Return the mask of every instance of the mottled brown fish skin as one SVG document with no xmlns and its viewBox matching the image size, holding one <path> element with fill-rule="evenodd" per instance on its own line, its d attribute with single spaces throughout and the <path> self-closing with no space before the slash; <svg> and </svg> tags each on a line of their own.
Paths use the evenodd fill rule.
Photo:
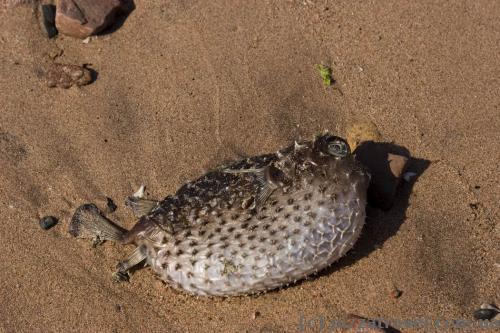
<svg viewBox="0 0 500 333">
<path fill-rule="evenodd" d="M 221 167 L 182 187 L 176 194 L 163 200 L 159 206 L 141 220 L 135 242 L 146 255 L 147 262 L 162 280 L 175 287 L 197 295 L 229 296 L 256 293 L 284 286 L 323 269 L 344 255 L 351 249 L 358 238 L 365 220 L 366 194 L 370 176 L 350 153 L 348 147 L 345 156 L 332 155 L 329 150 L 333 141 L 347 145 L 342 139 L 329 135 L 323 135 L 310 142 L 297 143 L 274 154 L 262 155 Z"/>
</svg>

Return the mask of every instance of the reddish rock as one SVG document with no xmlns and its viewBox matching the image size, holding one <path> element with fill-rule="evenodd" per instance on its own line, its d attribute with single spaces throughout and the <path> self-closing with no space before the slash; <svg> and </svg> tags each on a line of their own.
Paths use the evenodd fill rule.
<svg viewBox="0 0 500 333">
<path fill-rule="evenodd" d="M 100 32 L 107 28 L 113 23 L 116 15 L 122 8 L 122 2 L 118 0 L 58 0 L 56 8 L 56 26 L 59 31 L 64 34 L 82 39 Z"/>
<path fill-rule="evenodd" d="M 404 156 L 396 154 L 390 153 L 388 153 L 388 160 L 390 169 L 392 174 L 398 181 L 399 182 L 401 180 L 403 173 L 404 170 L 408 161 L 408 158 Z"/>
<path fill-rule="evenodd" d="M 400 290 L 394 287 L 390 292 L 390 297 L 394 299 L 396 299 L 400 297 L 401 297 L 401 296 L 403 292 Z"/>
</svg>

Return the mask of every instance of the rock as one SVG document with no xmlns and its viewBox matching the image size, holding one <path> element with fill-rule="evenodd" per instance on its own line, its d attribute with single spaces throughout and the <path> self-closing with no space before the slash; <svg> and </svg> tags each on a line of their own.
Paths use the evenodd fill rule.
<svg viewBox="0 0 500 333">
<path fill-rule="evenodd" d="M 372 122 L 362 122 L 353 125 L 347 130 L 347 134 L 346 139 L 352 151 L 354 151 L 360 143 L 369 141 L 378 142 L 382 140 L 382 137 L 376 125 Z"/>
<path fill-rule="evenodd" d="M 401 297 L 402 293 L 402 291 L 396 288 L 392 288 L 392 290 L 390 292 L 390 297 L 394 299 L 396 299 L 400 297 Z"/>
<path fill-rule="evenodd" d="M 405 172 L 403 175 L 403 179 L 407 182 L 411 182 L 413 178 L 414 177 L 418 174 L 414 172 Z"/>
<path fill-rule="evenodd" d="M 110 26 L 114 21 L 117 13 L 121 11 L 123 7 L 121 0 L 101 0 L 97 1 L 89 0 L 59 0 L 57 4 L 56 18 L 55 19 L 57 29 L 62 33 L 71 36 L 83 39 L 91 35 L 95 35 Z"/>
<path fill-rule="evenodd" d="M 473 314 L 473 317 L 477 320 L 490 320 L 492 319 L 500 313 L 500 309 L 498 309 L 495 305 L 491 304 L 482 304 L 479 309 L 475 310 Z"/>
<path fill-rule="evenodd" d="M 58 223 L 58 219 L 56 217 L 52 216 L 45 216 L 39 220 L 39 224 L 42 229 L 47 230 L 48 230 L 54 226 Z"/>
<path fill-rule="evenodd" d="M 74 85 L 79 86 L 87 85 L 92 82 L 92 74 L 90 70 L 84 67 L 75 65 L 65 64 L 52 64 L 46 72 L 45 77 L 46 82 L 49 87 L 59 87 L 67 89 Z"/>
<path fill-rule="evenodd" d="M 37 11 L 38 18 L 40 27 L 45 36 L 49 38 L 56 36 L 58 32 L 56 28 L 55 23 L 56 8 L 54 5 L 46 4 L 39 4 Z"/>
<path fill-rule="evenodd" d="M 252 315 L 252 319 L 254 319 L 254 320 L 259 317 L 261 316 L 259 315 L 261 315 L 259 311 L 254 311 Z"/>
<path fill-rule="evenodd" d="M 497 315 L 498 312 L 492 309 L 478 309 L 474 311 L 473 315 L 476 320 L 490 320 Z"/>
<path fill-rule="evenodd" d="M 408 158 L 404 156 L 396 154 L 391 153 L 387 153 L 387 158 L 392 175 L 398 179 L 398 183 L 401 178 L 402 178 L 404 170 L 408 161 Z"/>
</svg>

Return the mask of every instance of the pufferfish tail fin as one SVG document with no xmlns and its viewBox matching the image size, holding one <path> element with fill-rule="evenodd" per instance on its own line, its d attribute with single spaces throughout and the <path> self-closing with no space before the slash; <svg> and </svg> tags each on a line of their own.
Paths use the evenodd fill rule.
<svg viewBox="0 0 500 333">
<path fill-rule="evenodd" d="M 92 239 L 94 244 L 98 244 L 106 240 L 110 240 L 120 242 L 127 231 L 106 218 L 96 205 L 92 204 L 84 204 L 77 209 L 71 220 L 69 228 L 69 232 L 73 237 Z"/>
</svg>

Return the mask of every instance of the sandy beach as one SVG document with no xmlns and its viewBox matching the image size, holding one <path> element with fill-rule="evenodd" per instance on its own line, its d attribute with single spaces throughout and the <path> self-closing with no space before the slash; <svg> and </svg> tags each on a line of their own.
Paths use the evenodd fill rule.
<svg viewBox="0 0 500 333">
<path fill-rule="evenodd" d="M 500 67 L 500 2 L 492 0 L 466 1 L 362 1 L 300 0 L 278 1 L 169 1 L 135 1 L 135 8 L 118 29 L 93 38 L 88 42 L 62 35 L 49 39 L 42 34 L 31 7 L 0 8 L 0 240 L 1 245 L 0 332 L 331 332 L 332 328 L 319 329 L 318 319 L 343 321 L 351 313 L 367 318 L 473 320 L 472 313 L 483 303 L 500 303 L 499 199 Z M 129 283 L 116 284 L 111 276 L 117 263 L 132 249 L 108 242 L 94 249 L 89 241 L 74 239 L 68 232 L 68 224 L 77 206 L 91 201 L 104 208 L 108 196 L 119 206 L 109 217 L 129 229 L 136 221 L 123 202 L 144 183 L 148 197 L 159 199 L 173 193 L 184 182 L 225 161 L 274 151 L 291 143 L 296 137 L 308 138 L 325 129 L 344 137 L 351 124 L 369 120 L 377 125 L 385 141 L 406 148 L 414 159 L 407 168 L 418 173 L 417 179 L 402 185 L 393 208 L 387 212 L 369 207 L 367 223 L 359 242 L 348 255 L 319 275 L 287 288 L 255 296 L 220 299 L 195 297 L 170 289 L 147 268 L 134 272 Z M 80 65 L 87 64 L 99 74 L 93 84 L 68 89 L 48 88 L 40 74 L 51 62 Z M 315 65 L 330 65 L 336 84 L 325 88 Z M 48 214 L 60 218 L 57 226 L 42 231 L 37 221 Z M 431 326 L 424 329 L 404 328 L 401 332 L 445 332 L 453 329 Z M 400 297 L 390 297 L 394 289 L 401 291 Z"/>
</svg>

